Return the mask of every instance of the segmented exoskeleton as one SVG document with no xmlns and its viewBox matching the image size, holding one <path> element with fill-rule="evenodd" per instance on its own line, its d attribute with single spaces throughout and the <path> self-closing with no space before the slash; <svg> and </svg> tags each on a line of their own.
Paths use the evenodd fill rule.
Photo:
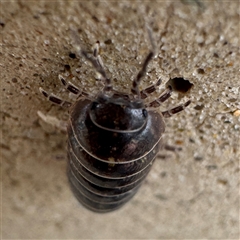
<svg viewBox="0 0 240 240">
<path fill-rule="evenodd" d="M 139 89 L 139 85 L 140 81 L 145 74 L 148 65 L 154 56 L 154 47 L 151 33 L 149 30 L 149 35 L 152 47 L 143 64 L 141 69 L 134 80 L 131 89 L 131 94 L 122 93 L 114 90 L 112 86 L 111 81 L 107 76 L 100 56 L 98 53 L 99 45 L 98 41 L 91 56 L 83 48 L 79 49 L 79 54 L 85 57 L 94 67 L 100 75 L 105 85 L 99 94 L 94 98 L 87 93 L 79 89 L 60 75 L 58 76 L 64 87 L 77 96 L 77 100 L 73 105 L 69 102 L 63 100 L 52 94 L 49 94 L 40 87 L 40 90 L 46 98 L 55 103 L 64 106 L 70 107 L 70 114 L 67 131 L 68 133 L 68 176 L 71 188 L 77 198 L 83 205 L 92 210 L 98 212 L 106 212 L 114 210 L 120 207 L 128 201 L 136 192 L 147 175 L 158 153 L 161 146 L 161 139 L 165 129 L 164 119 L 172 115 L 181 111 L 190 104 L 190 100 L 185 103 L 167 111 L 160 112 L 157 108 L 171 96 L 172 90 L 170 86 L 162 93 L 160 97 L 149 103 L 144 103 L 144 99 L 150 94 L 154 92 L 161 83 L 161 78 L 156 83 L 141 91 Z M 78 44 L 80 44 L 75 32 L 73 32 L 73 37 Z"/>
</svg>

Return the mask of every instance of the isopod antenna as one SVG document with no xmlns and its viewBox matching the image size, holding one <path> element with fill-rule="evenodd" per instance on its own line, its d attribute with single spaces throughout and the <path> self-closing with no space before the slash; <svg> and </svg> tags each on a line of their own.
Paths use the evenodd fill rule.
<svg viewBox="0 0 240 240">
<path fill-rule="evenodd" d="M 76 31 L 71 29 L 71 34 L 73 39 L 75 43 L 75 47 L 79 55 L 83 55 L 93 66 L 96 70 L 101 76 L 105 83 L 105 86 L 103 90 L 104 92 L 108 92 L 112 90 L 112 88 L 111 79 L 108 78 L 103 66 L 102 60 L 99 54 L 99 43 L 97 40 L 93 53 L 93 55 L 89 55 L 85 49 L 83 48 L 80 40 L 78 35 Z"/>
<path fill-rule="evenodd" d="M 155 54 L 155 51 L 156 47 L 153 39 L 152 30 L 147 25 L 147 30 L 148 34 L 152 49 L 148 54 L 143 63 L 142 68 L 141 68 L 133 82 L 131 90 L 132 94 L 136 96 L 140 99 L 139 82 L 140 84 L 141 79 L 145 76 L 147 68 L 147 67 L 149 63 L 153 58 Z"/>
</svg>

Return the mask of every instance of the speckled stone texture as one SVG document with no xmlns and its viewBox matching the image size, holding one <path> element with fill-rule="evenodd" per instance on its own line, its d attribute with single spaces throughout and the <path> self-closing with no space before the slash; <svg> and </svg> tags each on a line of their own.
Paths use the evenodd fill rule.
<svg viewBox="0 0 240 240">
<path fill-rule="evenodd" d="M 1 36 L 0 68 L 1 76 L 1 167 L 2 193 L 1 197 L 2 239 L 201 239 L 205 238 L 224 239 L 239 239 L 239 181 L 240 137 L 239 42 L 239 1 L 66 1 L 26 1 L 0 1 L 1 16 L 0 20 Z M 68 111 L 50 103 L 40 93 L 37 88 L 41 87 L 67 100 L 75 100 L 63 88 L 58 79 L 58 74 L 71 73 L 72 82 L 80 88 L 88 92 L 95 93 L 100 89 L 101 83 L 96 80 L 96 72 L 84 58 L 74 58 L 68 53 L 76 53 L 71 39 L 70 28 L 77 29 L 81 40 L 90 52 L 96 40 L 100 41 L 101 53 L 108 76 L 113 80 L 114 88 L 129 93 L 132 80 L 136 75 L 150 47 L 145 25 L 147 23 L 152 26 L 157 48 L 156 58 L 149 64 L 147 75 L 141 83 L 141 89 L 157 81 L 161 76 L 163 83 L 153 98 L 160 94 L 170 78 L 181 77 L 190 81 L 194 86 L 186 93 L 174 92 L 171 98 L 160 109 L 169 109 L 192 98 L 192 103 L 186 110 L 166 120 L 166 132 L 163 139 L 167 144 L 182 147 L 182 152 L 163 151 L 164 158 L 157 159 L 146 181 L 134 198 L 120 210 L 106 214 L 96 214 L 82 207 L 71 193 L 66 176 L 66 147 L 67 135 L 59 128 L 68 117 Z M 48 118 L 46 123 L 37 113 Z"/>
</svg>

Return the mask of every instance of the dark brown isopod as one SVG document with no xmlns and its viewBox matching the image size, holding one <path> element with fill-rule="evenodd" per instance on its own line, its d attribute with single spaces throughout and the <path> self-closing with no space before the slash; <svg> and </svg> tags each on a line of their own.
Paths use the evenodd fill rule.
<svg viewBox="0 0 240 240">
<path fill-rule="evenodd" d="M 115 210 L 125 204 L 137 191 L 150 170 L 153 163 L 159 151 L 161 144 L 161 138 L 165 129 L 164 118 L 181 111 L 190 104 L 190 100 L 185 103 L 167 111 L 161 112 L 155 108 L 158 107 L 171 96 L 172 88 L 169 86 L 162 95 L 150 103 L 144 103 L 143 99 L 156 90 L 161 82 L 160 78 L 156 83 L 139 92 L 139 84 L 141 79 L 145 74 L 148 64 L 155 54 L 152 49 L 144 61 L 142 68 L 133 82 L 130 94 L 123 93 L 113 90 L 110 79 L 107 78 L 102 62 L 101 58 L 98 54 L 98 44 L 97 42 L 93 55 L 89 56 L 84 50 L 80 50 L 80 55 L 83 55 L 96 69 L 105 83 L 105 87 L 97 96 L 93 97 L 79 89 L 71 83 L 66 81 L 64 77 L 59 76 L 59 78 L 66 89 L 77 95 L 77 99 L 74 104 L 64 101 L 53 94 L 49 94 L 41 88 L 40 89 L 44 96 L 54 103 L 64 106 L 71 106 L 70 111 L 70 116 L 67 129 L 68 135 L 68 170 L 67 172 L 71 188 L 77 198 L 84 206 L 93 211 L 100 212 L 107 212 Z M 73 36 L 79 44 L 79 41 L 73 32 Z M 152 39 L 150 32 L 150 40 Z"/>
</svg>

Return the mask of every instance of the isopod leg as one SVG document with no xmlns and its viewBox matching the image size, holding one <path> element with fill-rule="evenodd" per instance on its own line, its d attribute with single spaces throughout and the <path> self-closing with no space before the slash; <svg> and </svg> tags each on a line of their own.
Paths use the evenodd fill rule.
<svg viewBox="0 0 240 240">
<path fill-rule="evenodd" d="M 165 150 L 173 152 L 175 155 L 180 151 L 183 149 L 180 147 L 171 146 L 167 145 L 164 145 L 162 148 Z M 172 156 L 168 154 L 160 154 L 160 152 L 157 156 L 157 158 L 159 158 L 165 160 L 171 158 Z"/>
<path fill-rule="evenodd" d="M 141 99 L 144 99 L 148 97 L 149 95 L 150 94 L 157 90 L 157 87 L 161 84 L 162 80 L 160 78 L 155 84 L 151 85 L 145 89 L 140 92 L 140 95 Z"/>
<path fill-rule="evenodd" d="M 77 98 L 83 96 L 91 98 L 91 96 L 87 93 L 83 91 L 82 91 L 76 86 L 69 81 L 67 82 L 65 78 L 61 75 L 59 73 L 59 79 L 64 87 L 70 92 L 78 96 L 77 97 Z"/>
<path fill-rule="evenodd" d="M 59 73 L 58 77 L 64 87 L 69 91 L 74 94 L 78 95 L 80 92 L 79 88 L 75 86 L 70 82 L 69 81 L 67 82 L 65 78 L 61 75 Z"/>
<path fill-rule="evenodd" d="M 183 150 L 181 149 L 183 148 L 171 145 L 164 144 L 163 147 L 164 149 L 170 151 L 175 152 Z"/>
<path fill-rule="evenodd" d="M 62 131 L 62 132 L 67 133 L 67 123 L 68 122 L 64 121 L 58 119 L 54 116 L 46 115 L 41 112 L 42 111 L 37 111 L 38 116 L 45 122 L 57 128 Z"/>
<path fill-rule="evenodd" d="M 154 107 L 154 108 L 158 107 L 170 97 L 172 92 L 172 88 L 170 87 L 169 87 L 164 91 L 166 92 L 163 92 L 159 98 L 147 104 L 147 107 Z"/>
<path fill-rule="evenodd" d="M 187 102 L 176 107 L 166 111 L 162 112 L 162 115 L 166 118 L 171 117 L 172 115 L 177 113 L 185 109 L 191 102 L 191 100 L 188 100 Z"/>
<path fill-rule="evenodd" d="M 73 104 L 67 101 L 63 100 L 60 98 L 51 93 L 52 94 L 50 94 L 40 87 L 39 90 L 47 99 L 55 104 L 60 105 L 60 106 L 69 108 L 69 107 Z"/>
</svg>

